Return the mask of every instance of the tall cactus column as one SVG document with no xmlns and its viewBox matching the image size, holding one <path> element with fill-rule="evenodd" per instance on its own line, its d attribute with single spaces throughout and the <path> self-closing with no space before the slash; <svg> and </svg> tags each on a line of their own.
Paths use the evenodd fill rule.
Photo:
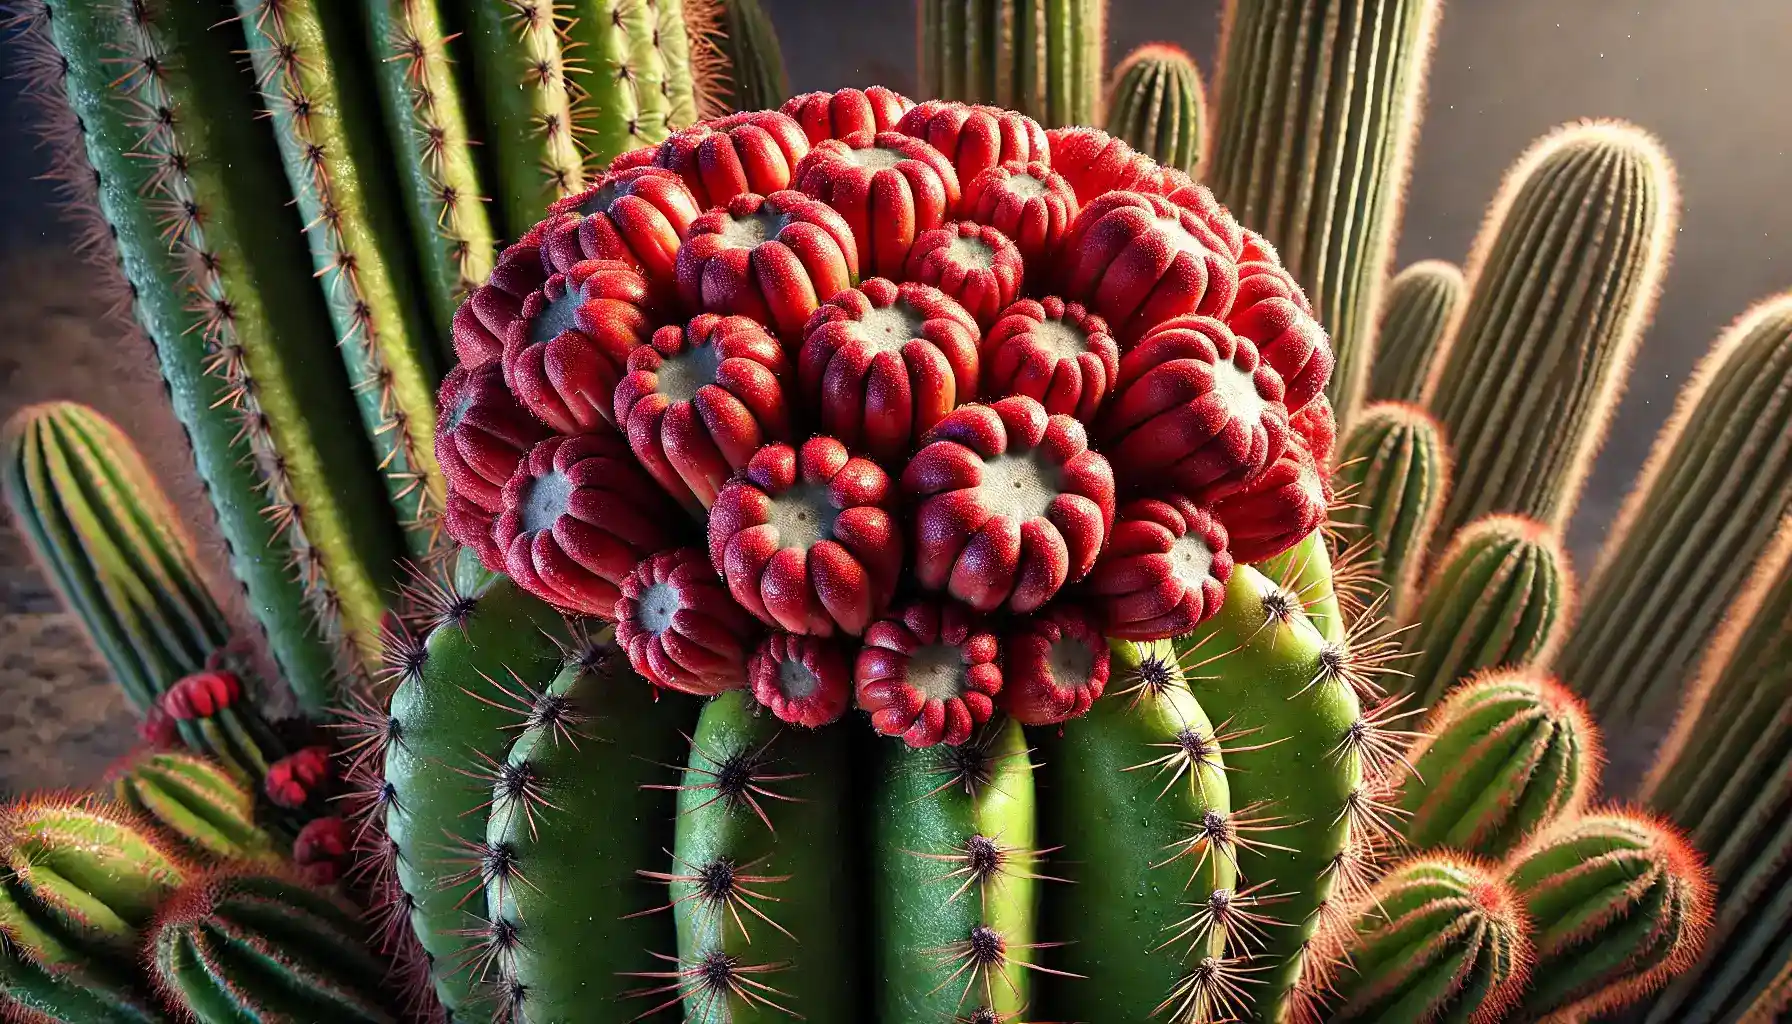
<svg viewBox="0 0 1792 1024">
<path fill-rule="evenodd" d="M 1206 181 L 1236 216 L 1266 236 L 1311 298 L 1321 321 L 1332 333 L 1338 363 L 1327 392 L 1342 421 L 1348 424 L 1365 389 L 1372 354 L 1377 291 L 1388 268 L 1417 129 L 1431 42 L 1440 7 L 1438 0 L 1230 0 L 1226 6 L 1214 125 L 1203 164 Z"/>
<path fill-rule="evenodd" d="M 928 97 L 997 105 L 1024 112 L 1048 128 L 1098 124 L 1106 39 L 1106 0 L 921 0 L 919 69 L 922 92 Z"/>
</svg>

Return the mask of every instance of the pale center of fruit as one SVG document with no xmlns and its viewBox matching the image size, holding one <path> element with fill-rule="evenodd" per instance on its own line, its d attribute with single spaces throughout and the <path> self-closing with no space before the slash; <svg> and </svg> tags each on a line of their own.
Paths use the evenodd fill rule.
<svg viewBox="0 0 1792 1024">
<path fill-rule="evenodd" d="M 994 514 L 1009 517 L 1018 523 L 1044 516 L 1052 500 L 1060 493 L 1059 471 L 1041 458 L 1037 450 L 1001 455 L 984 460 L 981 483 L 977 489 L 980 502 Z"/>
<path fill-rule="evenodd" d="M 474 396 L 470 391 L 463 396 L 440 422 L 437 429 L 437 433 L 446 433 L 454 431 L 466 415 L 474 401 Z"/>
<path fill-rule="evenodd" d="M 1192 588 L 1199 587 L 1210 574 L 1214 554 L 1201 537 L 1194 534 L 1188 534 L 1174 541 L 1168 553 L 1173 575 L 1187 587 Z"/>
<path fill-rule="evenodd" d="M 782 547 L 806 550 L 830 536 L 838 512 L 829 500 L 827 489 L 819 485 L 802 484 L 772 499 L 769 518 L 770 523 L 777 531 L 779 543 Z"/>
<path fill-rule="evenodd" d="M 550 528 L 567 510 L 574 485 L 567 476 L 557 471 L 553 471 L 533 479 L 524 490 L 520 503 L 521 531 L 527 533 L 536 533 Z"/>
<path fill-rule="evenodd" d="M 872 309 L 859 320 L 857 326 L 858 336 L 868 342 L 875 353 L 899 352 L 908 341 L 920 336 L 925 319 L 923 315 L 906 302 L 898 301 L 889 307 Z"/>
<path fill-rule="evenodd" d="M 717 234 L 723 245 L 730 248 L 751 249 L 776 236 L 789 222 L 788 216 L 771 214 L 762 212 L 739 217 L 729 217 Z"/>
<path fill-rule="evenodd" d="M 1064 359 L 1074 358 L 1088 351 L 1088 336 L 1082 329 L 1059 320 L 1048 320 L 1039 323 L 1030 333 L 1033 339 L 1043 348 L 1057 358 Z"/>
<path fill-rule="evenodd" d="M 1204 256 L 1209 252 L 1208 247 L 1184 227 L 1179 219 L 1172 217 L 1155 219 L 1156 227 L 1177 252 L 1188 253 L 1197 257 Z"/>
<path fill-rule="evenodd" d="M 1254 376 L 1238 367 L 1234 362 L 1228 359 L 1222 359 L 1213 364 L 1213 390 L 1235 419 L 1249 421 L 1258 419 L 1267 408 L 1267 404 L 1258 392 Z"/>
<path fill-rule="evenodd" d="M 675 590 L 670 584 L 660 583 L 648 586 L 637 603 L 637 621 L 642 628 L 653 635 L 660 635 L 670 629 L 675 615 L 681 608 L 681 603 Z"/>
<path fill-rule="evenodd" d="M 859 166 L 875 170 L 892 168 L 909 158 L 898 150 L 875 146 L 862 148 L 857 148 L 850 151 L 851 160 Z"/>
<path fill-rule="evenodd" d="M 1007 179 L 1009 190 L 1017 196 L 1023 199 L 1028 199 L 1044 195 L 1048 192 L 1048 186 L 1046 182 L 1030 174 L 1013 175 Z"/>
<path fill-rule="evenodd" d="M 958 650 L 945 644 L 931 644 L 919 648 L 910 659 L 907 669 L 907 681 L 926 699 L 948 700 L 963 695 L 967 684 L 967 675 L 962 656 Z"/>
<path fill-rule="evenodd" d="M 568 287 L 566 293 L 559 298 L 549 301 L 531 323 L 529 329 L 529 338 L 532 343 L 544 344 L 552 341 L 565 331 L 580 330 L 576 320 L 576 312 L 584 300 L 583 287 Z"/>
<path fill-rule="evenodd" d="M 608 183 L 593 191 L 591 195 L 577 205 L 576 212 L 583 216 L 589 216 L 601 213 L 607 213 L 614 202 L 625 195 L 632 194 L 632 181 Z"/>
<path fill-rule="evenodd" d="M 990 270 L 994 268 L 996 249 L 981 237 L 961 236 L 954 239 L 947 249 L 947 257 L 958 264 L 981 270 Z"/>
<path fill-rule="evenodd" d="M 715 383 L 717 369 L 723 358 L 714 345 L 701 345 L 663 361 L 657 372 L 657 390 L 673 402 L 688 402 L 702 386 Z"/>
<path fill-rule="evenodd" d="M 1087 644 L 1075 639 L 1063 638 L 1052 643 L 1047 654 L 1048 666 L 1053 678 L 1062 683 L 1080 685 L 1088 680 L 1093 669 L 1094 657 Z"/>
<path fill-rule="evenodd" d="M 792 700 L 803 700 L 814 694 L 820 687 L 820 682 L 811 670 L 799 661 L 792 659 L 781 661 L 779 668 L 779 682 L 780 688 L 786 698 Z"/>
</svg>

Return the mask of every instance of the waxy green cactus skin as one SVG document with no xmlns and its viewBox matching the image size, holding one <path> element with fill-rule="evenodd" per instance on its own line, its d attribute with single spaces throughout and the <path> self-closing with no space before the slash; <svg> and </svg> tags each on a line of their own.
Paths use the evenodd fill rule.
<svg viewBox="0 0 1792 1024">
<path fill-rule="evenodd" d="M 1386 608 L 1396 620 L 1405 614 L 1407 604 L 1416 598 L 1418 580 L 1449 485 L 1451 461 L 1440 428 L 1420 407 L 1397 403 L 1379 403 L 1363 408 L 1343 439 L 1337 455 L 1333 486 L 1344 496 L 1334 514 L 1338 529 L 1348 540 L 1367 543 L 1366 561 L 1379 590 L 1386 595 Z"/>
<path fill-rule="evenodd" d="M 1115 69 L 1106 105 L 1106 131 L 1163 165 L 1195 175 L 1201 156 L 1203 133 L 1208 127 L 1205 95 L 1199 72 L 1186 52 L 1168 44 L 1148 44 L 1133 51 Z"/>
<path fill-rule="evenodd" d="M 190 855 L 221 861 L 280 861 L 280 855 L 273 838 L 255 823 L 255 793 L 216 764 L 195 755 L 169 751 L 150 751 L 138 754 L 114 774 L 112 783 L 114 801 L 157 825 L 164 834 L 177 841 Z"/>
<path fill-rule="evenodd" d="M 1343 643 L 1348 630 L 1341 601 L 1346 596 L 1339 592 L 1326 530 L 1322 528 L 1313 532 L 1292 548 L 1256 566 L 1261 574 L 1298 598 L 1300 606 L 1312 624 L 1328 643 Z"/>
<path fill-rule="evenodd" d="M 1013 109 L 1034 118 L 1047 128 L 1099 124 L 1106 41 L 1106 0 L 922 0 L 919 59 L 921 90 L 927 97 L 987 104 Z"/>
<path fill-rule="evenodd" d="M 778 37 L 771 19 L 758 0 L 722 0 L 721 48 L 727 62 L 728 102 L 732 109 L 742 111 L 778 108 L 789 96 L 788 76 Z"/>
<path fill-rule="evenodd" d="M 701 0 L 694 4 L 678 0 L 584 0 L 572 6 L 573 18 L 562 31 L 572 119 L 594 174 L 621 153 L 659 143 L 672 132 L 692 126 L 709 102 L 697 79 L 708 74 L 716 55 L 710 40 L 712 5 Z M 750 109 L 776 106 L 780 99 Z"/>
<path fill-rule="evenodd" d="M 65 964 L 52 971 L 33 961 L 25 951 L 11 943 L 6 931 L 11 909 L 4 906 L 5 897 L 0 894 L 0 1019 L 28 1021 L 79 1021 L 85 1024 L 161 1024 L 162 1015 L 151 1007 L 151 1003 L 126 985 L 99 977 L 96 972 L 79 964 Z"/>
<path fill-rule="evenodd" d="M 1407 267 L 1392 279 L 1383 298 L 1368 388 L 1367 400 L 1415 403 L 1420 400 L 1432 366 L 1466 300 L 1467 284 L 1460 268 L 1443 260 L 1424 260 Z"/>
</svg>

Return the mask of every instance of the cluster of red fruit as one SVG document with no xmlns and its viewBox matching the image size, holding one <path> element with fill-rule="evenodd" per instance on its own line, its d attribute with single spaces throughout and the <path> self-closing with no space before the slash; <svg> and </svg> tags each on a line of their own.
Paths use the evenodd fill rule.
<svg viewBox="0 0 1792 1024">
<path fill-rule="evenodd" d="M 512 248 L 455 317 L 459 365 L 441 388 L 437 454 L 450 483 L 449 532 L 526 589 L 568 612 L 611 620 L 636 670 L 658 686 L 704 695 L 747 686 L 781 720 L 813 727 L 838 719 L 854 697 L 877 729 L 917 745 L 963 742 L 998 705 L 1026 724 L 1051 724 L 1085 712 L 1107 682 L 1106 635 L 1146 640 L 1185 633 L 1217 608 L 1234 563 L 1263 560 L 1295 544 L 1323 519 L 1334 423 L 1323 393 L 1334 358 L 1308 303 L 1269 245 L 1237 224 L 1207 190 L 1091 127 L 1049 131 L 1011 110 L 905 98 L 878 87 L 798 96 L 782 108 L 715 119 L 618 159 L 595 187 L 566 199 Z"/>
</svg>

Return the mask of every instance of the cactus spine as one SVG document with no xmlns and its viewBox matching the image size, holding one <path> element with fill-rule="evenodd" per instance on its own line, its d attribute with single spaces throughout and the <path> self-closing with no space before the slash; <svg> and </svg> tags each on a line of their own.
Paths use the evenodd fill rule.
<svg viewBox="0 0 1792 1024">
<path fill-rule="evenodd" d="M 134 756 L 112 779 L 114 801 L 159 826 L 163 834 L 179 842 L 191 854 L 220 861 L 276 861 L 280 858 L 271 835 L 255 825 L 255 795 L 227 772 L 203 758 L 179 752 L 151 751 Z"/>
<path fill-rule="evenodd" d="M 737 112 L 778 108 L 789 96 L 788 74 L 772 20 L 758 0 L 722 0 L 722 27 L 720 45 L 727 64 L 728 103 Z"/>
<path fill-rule="evenodd" d="M 1342 423 L 1352 421 L 1368 380 L 1378 291 L 1390 258 L 1421 111 L 1421 99 L 1439 3 L 1435 0 L 1377 0 L 1347 4 L 1334 0 L 1229 0 L 1225 9 L 1215 115 L 1203 172 L 1216 195 L 1242 221 L 1264 234 L 1312 299 L 1320 322 L 1330 329 L 1338 361 L 1327 391 Z"/>
<path fill-rule="evenodd" d="M 1426 383 L 1424 401 L 1443 426 L 1455 452 L 1456 480 L 1440 526 L 1447 536 L 1486 513 L 1507 512 L 1530 516 L 1560 531 L 1571 516 L 1620 394 L 1632 356 L 1654 305 L 1677 223 L 1678 200 L 1670 163 L 1654 139 L 1634 127 L 1609 121 L 1567 125 L 1534 144 L 1509 173 L 1470 254 L 1468 303 Z"/>
<path fill-rule="evenodd" d="M 1419 575 L 1448 490 L 1450 474 L 1449 452 L 1436 422 L 1416 406 L 1390 402 L 1371 405 L 1361 411 L 1340 445 L 1333 485 L 1344 497 L 1334 515 L 1337 528 L 1355 540 L 1365 541 L 1369 571 L 1386 594 L 1388 610 L 1398 619 L 1415 593 Z"/>
<path fill-rule="evenodd" d="M 1461 269 L 1442 260 L 1425 260 L 1407 267 L 1391 280 L 1381 307 L 1367 397 L 1374 401 L 1419 402 L 1434 362 L 1466 300 L 1467 286 Z"/>
<path fill-rule="evenodd" d="M 1411 675 L 1410 689 L 1422 706 L 1436 703 L 1454 684 L 1476 672 L 1497 668 L 1521 668 L 1542 663 L 1566 624 L 1574 593 L 1571 571 L 1558 538 L 1543 525 L 1519 516 L 1490 516 L 1469 525 L 1450 542 L 1427 579 L 1405 645 L 1412 658 L 1403 666 Z"/>
<path fill-rule="evenodd" d="M 1101 81 L 1106 49 L 1106 0 L 922 0 L 919 63 L 922 92 L 930 97 L 996 105 L 1021 111 L 1048 128 L 1100 124 Z"/>
<path fill-rule="evenodd" d="M 1135 49 L 1115 69 L 1106 104 L 1106 131 L 1162 164 L 1195 175 L 1201 156 L 1202 136 L 1207 127 L 1206 100 L 1199 72 L 1186 52 L 1169 44 L 1148 44 Z"/>
</svg>

